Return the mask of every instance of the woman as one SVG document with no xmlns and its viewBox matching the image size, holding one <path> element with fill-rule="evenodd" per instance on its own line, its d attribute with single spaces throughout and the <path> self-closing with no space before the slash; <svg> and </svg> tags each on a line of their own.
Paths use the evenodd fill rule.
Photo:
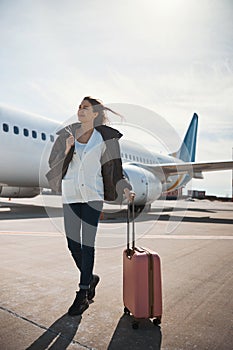
<svg viewBox="0 0 233 350">
<path fill-rule="evenodd" d="M 81 103 L 77 112 L 79 123 L 74 123 L 59 131 L 49 159 L 50 170 L 47 176 L 50 185 L 53 190 L 62 192 L 65 230 L 69 249 L 80 272 L 79 290 L 73 303 L 67 313 L 72 316 L 81 314 L 90 306 L 88 301 L 95 297 L 95 288 L 99 281 L 99 276 L 93 274 L 96 232 L 104 200 L 121 202 L 124 194 L 129 202 L 134 198 L 135 194 L 123 174 L 119 145 L 119 140 L 122 135 L 119 131 L 105 125 L 106 121 L 106 110 L 116 113 L 103 105 L 100 101 L 90 97 L 85 97 Z"/>
</svg>

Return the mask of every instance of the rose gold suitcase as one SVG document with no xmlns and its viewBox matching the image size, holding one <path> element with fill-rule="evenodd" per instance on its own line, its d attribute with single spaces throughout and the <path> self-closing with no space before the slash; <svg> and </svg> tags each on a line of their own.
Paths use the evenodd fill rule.
<svg viewBox="0 0 233 350">
<path fill-rule="evenodd" d="M 134 209 L 134 205 L 132 205 L 132 247 L 130 248 L 129 240 L 130 212 L 128 207 L 127 232 L 127 248 L 123 253 L 123 300 L 125 308 L 124 309 L 125 314 L 132 314 L 134 318 L 133 324 L 132 325 L 134 329 L 138 328 L 138 319 L 153 319 L 153 323 L 158 326 L 161 322 L 162 312 L 162 294 L 161 271 L 161 267 L 160 258 L 158 254 L 148 249 L 135 247 Z"/>
</svg>

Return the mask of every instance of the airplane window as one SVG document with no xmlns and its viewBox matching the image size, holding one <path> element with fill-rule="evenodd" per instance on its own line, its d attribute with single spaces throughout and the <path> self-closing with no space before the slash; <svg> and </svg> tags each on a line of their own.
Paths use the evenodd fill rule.
<svg viewBox="0 0 233 350">
<path fill-rule="evenodd" d="M 50 141 L 53 142 L 54 142 L 54 136 L 52 135 L 50 135 Z"/>
<path fill-rule="evenodd" d="M 23 131 L 24 136 L 28 137 L 29 135 L 29 133 L 28 129 L 24 128 Z"/>
<path fill-rule="evenodd" d="M 37 138 L 37 132 L 34 130 L 32 130 L 32 136 L 33 138 Z"/>
<path fill-rule="evenodd" d="M 136 160 L 139 161 L 139 157 L 137 155 Z"/>
<path fill-rule="evenodd" d="M 41 139 L 45 141 L 46 139 L 46 134 L 42 132 L 41 135 Z"/>
<path fill-rule="evenodd" d="M 130 161 L 132 158 L 130 154 L 129 157 Z"/>
<path fill-rule="evenodd" d="M 3 130 L 4 132 L 8 132 L 9 130 L 9 125 L 5 123 L 3 123 Z"/>
<path fill-rule="evenodd" d="M 19 128 L 16 126 L 13 127 L 14 134 L 19 134 Z"/>
<path fill-rule="evenodd" d="M 140 156 L 140 162 L 142 162 L 142 158 Z"/>
<path fill-rule="evenodd" d="M 135 156 L 133 154 L 133 159 L 135 162 Z"/>
<path fill-rule="evenodd" d="M 128 159 L 128 155 L 126 154 L 125 153 L 125 158 Z"/>
</svg>

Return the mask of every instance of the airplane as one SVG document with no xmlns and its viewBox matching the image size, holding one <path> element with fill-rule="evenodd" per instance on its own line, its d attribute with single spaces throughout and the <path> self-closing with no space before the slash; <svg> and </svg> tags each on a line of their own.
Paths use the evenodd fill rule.
<svg viewBox="0 0 233 350">
<path fill-rule="evenodd" d="M 65 125 L 63 124 L 36 114 L 33 114 L 21 111 L 5 106 L 0 106 L 0 197 L 11 198 L 31 198 L 36 196 L 41 193 L 41 188 L 49 188 L 49 184 L 45 175 L 49 170 L 48 160 L 50 152 L 56 138 L 56 132 Z M 195 112 L 180 147 L 177 151 L 167 155 L 163 155 L 147 149 L 141 145 L 126 139 L 124 136 L 120 140 L 120 145 L 124 174 L 131 184 L 136 194 L 135 201 L 135 211 L 142 211 L 145 207 L 150 208 L 151 203 L 160 197 L 162 193 L 171 191 L 183 187 L 193 178 L 203 179 L 203 172 L 233 169 L 233 161 L 203 162 L 195 162 L 196 145 L 198 124 L 198 117 Z"/>
</svg>

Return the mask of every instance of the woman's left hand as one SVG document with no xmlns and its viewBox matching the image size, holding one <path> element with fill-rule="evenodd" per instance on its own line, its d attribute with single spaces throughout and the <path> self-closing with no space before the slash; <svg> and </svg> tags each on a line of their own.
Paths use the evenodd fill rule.
<svg viewBox="0 0 233 350">
<path fill-rule="evenodd" d="M 136 195 L 134 191 L 130 190 L 127 188 L 125 188 L 124 191 L 126 198 L 129 202 L 132 202 L 134 200 L 135 196 Z"/>
</svg>

